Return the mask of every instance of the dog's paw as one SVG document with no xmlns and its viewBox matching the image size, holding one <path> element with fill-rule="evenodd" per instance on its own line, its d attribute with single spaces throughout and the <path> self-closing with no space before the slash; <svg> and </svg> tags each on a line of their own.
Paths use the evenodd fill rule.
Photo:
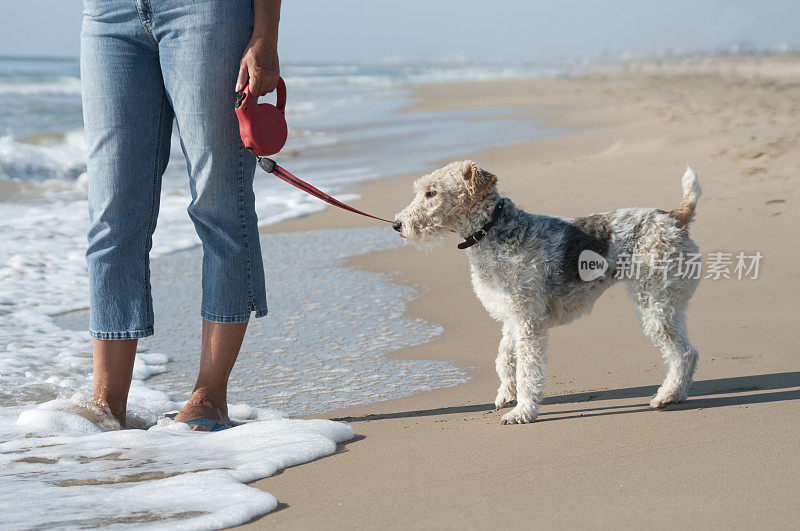
<svg viewBox="0 0 800 531">
<path fill-rule="evenodd" d="M 501 422 L 505 425 L 510 424 L 521 424 L 530 423 L 534 421 L 537 415 L 537 409 L 534 407 L 522 407 L 518 404 L 514 409 L 502 416 Z"/>
<path fill-rule="evenodd" d="M 678 392 L 662 392 L 660 389 L 652 398 L 649 405 L 653 409 L 662 409 L 671 404 L 678 403 L 684 400 L 687 397 Z"/>
<path fill-rule="evenodd" d="M 516 393 L 510 386 L 506 385 L 502 385 L 498 390 L 497 396 L 494 402 L 496 411 L 510 404 L 516 400 Z"/>
</svg>

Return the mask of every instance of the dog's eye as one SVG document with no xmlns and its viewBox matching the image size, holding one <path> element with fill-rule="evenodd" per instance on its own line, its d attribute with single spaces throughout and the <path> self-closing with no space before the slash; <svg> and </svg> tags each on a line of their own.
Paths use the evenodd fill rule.
<svg viewBox="0 0 800 531">
<path fill-rule="evenodd" d="M 427 198 L 431 198 L 435 196 L 437 192 L 434 190 L 428 190 L 427 192 L 426 190 L 425 197 Z"/>
</svg>

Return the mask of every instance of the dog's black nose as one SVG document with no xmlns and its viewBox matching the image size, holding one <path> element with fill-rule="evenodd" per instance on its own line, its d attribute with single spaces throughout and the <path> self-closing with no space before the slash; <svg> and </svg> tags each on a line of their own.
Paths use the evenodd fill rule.
<svg viewBox="0 0 800 531">
<path fill-rule="evenodd" d="M 400 220 L 396 220 L 392 225 L 392 226 L 395 231 L 400 232 L 402 229 L 402 223 Z"/>
</svg>

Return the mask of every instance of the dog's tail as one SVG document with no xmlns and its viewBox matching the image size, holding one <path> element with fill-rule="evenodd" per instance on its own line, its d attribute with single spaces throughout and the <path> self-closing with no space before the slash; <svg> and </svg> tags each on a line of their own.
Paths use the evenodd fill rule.
<svg viewBox="0 0 800 531">
<path fill-rule="evenodd" d="M 682 178 L 683 197 L 678 206 L 669 213 L 681 226 L 687 226 L 694 218 L 697 203 L 702 191 L 698 179 L 697 174 L 688 165 L 686 171 Z"/>
</svg>

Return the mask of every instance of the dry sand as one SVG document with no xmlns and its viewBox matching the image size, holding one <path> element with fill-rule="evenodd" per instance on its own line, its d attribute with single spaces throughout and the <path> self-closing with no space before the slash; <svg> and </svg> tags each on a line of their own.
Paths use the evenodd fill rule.
<svg viewBox="0 0 800 531">
<path fill-rule="evenodd" d="M 551 126 L 573 128 L 573 134 L 496 148 L 467 155 L 500 176 L 500 190 L 529 211 L 546 214 L 577 215 L 630 206 L 674 207 L 680 198 L 680 179 L 687 161 L 698 171 L 704 191 L 691 232 L 703 252 L 763 253 L 758 280 L 703 280 L 689 307 L 689 331 L 701 358 L 689 401 L 662 411 L 649 411 L 647 402 L 666 372 L 657 351 L 644 337 L 621 285 L 604 294 L 589 317 L 552 331 L 545 401 L 535 424 L 503 427 L 492 403 L 498 383 L 493 367 L 500 327 L 488 317 L 471 290 L 466 259 L 453 238 L 427 256 L 410 247 L 363 257 L 355 265 L 395 273 L 399 281 L 425 285 L 427 293 L 407 306 L 407 312 L 444 325 L 444 334 L 429 344 L 391 354 L 396 357 L 453 360 L 474 368 L 470 383 L 413 397 L 334 412 L 326 416 L 350 421 L 358 437 L 333 456 L 294 468 L 256 483 L 279 498 L 280 508 L 249 526 L 300 529 L 345 528 L 509 528 L 513 527 L 796 528 L 800 523 L 800 318 L 799 286 L 800 83 L 796 58 L 755 62 L 748 58 L 670 68 L 663 65 L 606 69 L 601 73 L 574 78 L 432 85 L 419 88 L 417 110 L 497 105 L 524 107 Z M 412 175 L 367 183 L 356 206 L 387 216 L 409 202 Z M 369 222 L 330 208 L 322 213 L 272 227 L 276 231 L 358 226 Z"/>
</svg>

